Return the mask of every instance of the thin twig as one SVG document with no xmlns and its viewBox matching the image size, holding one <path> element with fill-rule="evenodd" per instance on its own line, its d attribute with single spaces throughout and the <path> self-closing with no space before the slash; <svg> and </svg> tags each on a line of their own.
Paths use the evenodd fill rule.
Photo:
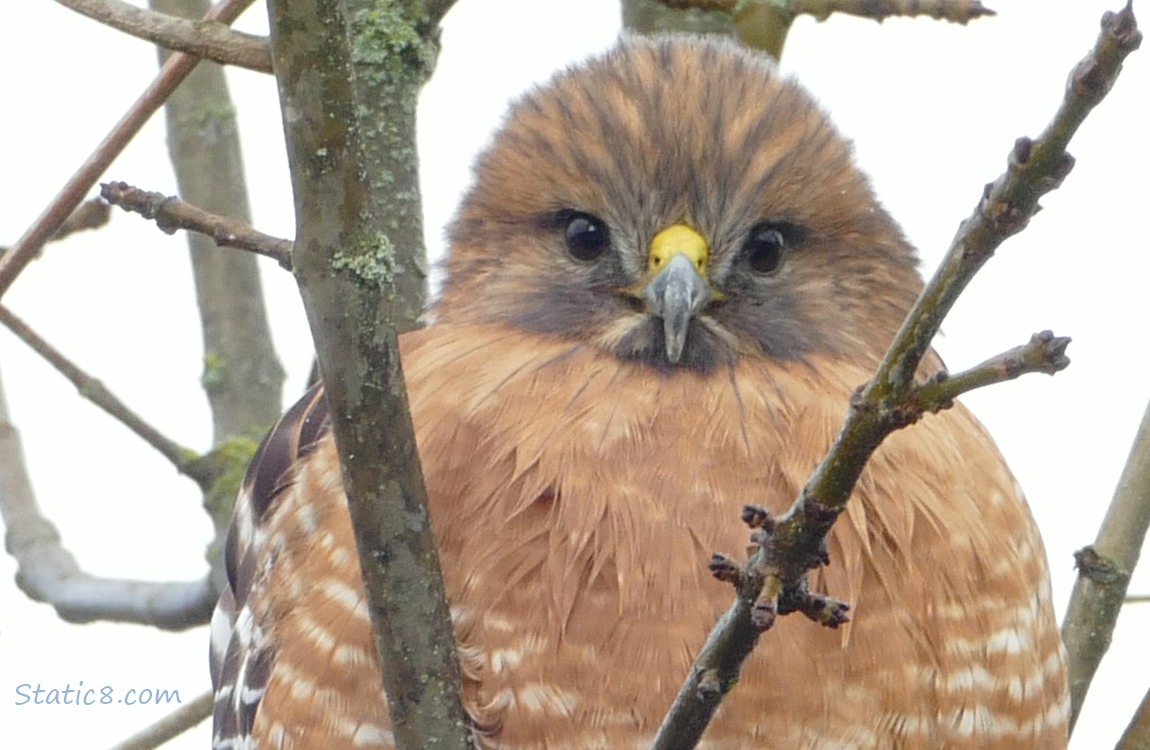
<svg viewBox="0 0 1150 750">
<path fill-rule="evenodd" d="M 110 208 L 105 202 L 98 199 L 90 199 L 79 206 L 71 213 L 51 238 L 52 241 L 59 241 L 75 233 L 100 228 L 106 225 L 110 218 Z"/>
<path fill-rule="evenodd" d="M 118 156 L 167 97 L 200 60 L 199 56 L 181 52 L 172 55 L 152 82 L 50 203 L 24 234 L 7 252 L 0 256 L 0 299 L 21 272 L 81 202 L 86 194 L 113 161 Z M 254 0 L 221 0 L 204 18 L 227 23 L 234 21 Z"/>
<path fill-rule="evenodd" d="M 213 692 L 208 690 L 137 733 L 114 746 L 111 750 L 154 750 L 173 738 L 194 727 L 211 716 L 214 698 Z"/>
<path fill-rule="evenodd" d="M 106 202 L 95 198 L 84 202 L 71 213 L 49 239 L 49 241 L 58 241 L 78 232 L 99 228 L 106 225 L 110 218 L 110 208 Z M 0 257 L 10 248 L 0 246 Z"/>
<path fill-rule="evenodd" d="M 5 307 L 0 305 L 0 322 L 48 362 L 77 388 L 80 394 L 130 429 L 171 462 L 177 470 L 193 479 L 206 491 L 216 477 L 214 472 L 207 470 L 207 463 L 194 451 L 179 444 L 165 436 L 133 411 L 101 382 L 84 371 L 40 336 L 26 323 Z"/>
<path fill-rule="evenodd" d="M 267 38 L 233 30 L 227 24 L 216 21 L 193 21 L 138 7 L 122 0 L 55 0 L 60 4 L 87 17 L 128 34 L 170 49 L 186 52 L 227 65 L 232 65 L 264 73 L 271 73 L 270 47 Z"/>
<path fill-rule="evenodd" d="M 760 0 L 764 4 L 771 4 L 793 16 L 810 15 L 821 21 L 836 12 L 880 21 L 892 17 L 911 17 L 922 16 L 963 24 L 980 17 L 995 15 L 995 11 L 985 7 L 977 0 L 782 0 Z M 744 0 L 659 0 L 662 4 L 679 9 L 693 8 L 706 11 L 723 11 L 735 13 L 757 3 L 748 3 Z"/>
<path fill-rule="evenodd" d="M 1051 125 L 1036 140 L 1019 139 L 1011 153 L 1006 172 L 987 187 L 972 216 L 963 222 L 942 264 L 920 296 L 873 377 L 854 397 L 844 428 L 787 513 L 766 523 L 754 508 L 744 519 L 756 526 L 759 546 L 741 569 L 720 555 L 712 570 L 738 586 L 738 598 L 710 634 L 653 743 L 654 750 L 688 750 L 695 746 L 725 694 L 736 682 L 742 664 L 774 617 L 794 611 L 815 612 L 819 620 L 833 627 L 844 621 L 841 604 L 806 593 L 807 572 L 826 563 L 825 537 L 847 502 L 865 463 L 889 433 L 916 421 L 925 406 L 922 389 L 949 387 L 933 405 L 941 407 L 964 385 L 976 386 L 1011 376 L 994 358 L 989 367 L 956 377 L 957 386 L 937 377 L 920 388 L 914 381 L 917 370 L 944 318 L 963 289 L 1005 239 L 1023 229 L 1037 211 L 1039 197 L 1056 188 L 1074 164 L 1064 148 L 1081 122 L 1112 86 L 1124 59 L 1141 41 L 1129 4 L 1121 13 L 1106 13 L 1096 46 L 1074 70 L 1063 101 Z M 1032 341 L 1035 371 L 1055 371 L 1065 366 L 1064 342 L 1043 335 Z"/>
<path fill-rule="evenodd" d="M 938 411 L 949 407 L 959 395 L 978 388 L 1012 380 L 1024 374 L 1037 372 L 1052 374 L 1068 367 L 1069 361 L 1065 356 L 1065 350 L 1070 341 L 1069 337 L 1056 337 L 1048 330 L 1033 335 L 1028 343 L 1002 353 L 968 370 L 957 374 L 939 373 L 936 377 L 914 390 L 911 395 L 911 408 L 919 414 Z"/>
<path fill-rule="evenodd" d="M 211 238 L 217 245 L 244 250 L 271 258 L 286 270 L 291 271 L 292 242 L 258 232 L 245 222 L 211 213 L 177 198 L 157 192 L 146 191 L 123 182 L 101 183 L 101 197 L 111 204 L 153 220 L 162 231 L 171 235 L 180 229 L 196 232 Z"/>
</svg>

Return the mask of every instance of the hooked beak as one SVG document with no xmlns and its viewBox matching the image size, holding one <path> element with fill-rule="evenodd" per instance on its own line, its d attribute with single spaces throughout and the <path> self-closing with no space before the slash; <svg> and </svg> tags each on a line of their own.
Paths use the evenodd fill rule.
<svg viewBox="0 0 1150 750">
<path fill-rule="evenodd" d="M 667 360 L 673 364 L 678 363 L 684 350 L 690 321 L 715 297 L 703 274 L 708 261 L 709 249 L 704 239 L 693 229 L 682 224 L 676 224 L 660 232 L 652 241 L 649 256 L 649 281 L 642 287 L 641 294 L 649 313 L 663 319 Z"/>
</svg>

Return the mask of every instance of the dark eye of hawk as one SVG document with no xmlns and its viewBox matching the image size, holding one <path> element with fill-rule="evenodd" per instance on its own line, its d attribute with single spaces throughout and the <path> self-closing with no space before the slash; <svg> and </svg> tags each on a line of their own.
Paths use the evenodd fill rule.
<svg viewBox="0 0 1150 750">
<path fill-rule="evenodd" d="M 754 272 L 765 275 L 774 273 L 781 265 L 787 249 L 787 242 L 783 232 L 774 224 L 759 224 L 752 229 L 743 247 L 743 253 L 750 267 Z"/>
<path fill-rule="evenodd" d="M 564 228 L 564 240 L 567 251 L 575 259 L 584 262 L 597 261 L 610 247 L 610 237 L 606 225 L 598 218 L 589 214 L 573 211 L 564 213 L 562 217 Z"/>
</svg>

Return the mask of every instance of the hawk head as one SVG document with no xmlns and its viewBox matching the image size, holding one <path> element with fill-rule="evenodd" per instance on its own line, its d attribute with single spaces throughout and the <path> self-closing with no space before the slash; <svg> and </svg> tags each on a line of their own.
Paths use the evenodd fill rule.
<svg viewBox="0 0 1150 750">
<path fill-rule="evenodd" d="M 452 228 L 445 289 L 436 309 L 437 319 L 497 322 L 564 337 L 664 370 L 683 368 L 706 372 L 744 356 L 795 359 L 814 352 L 866 358 L 880 357 L 921 287 L 913 251 L 853 163 L 851 148 L 805 91 L 781 75 L 767 58 L 723 41 L 635 38 L 574 71 L 564 72 L 518 101 L 475 169 L 475 181 Z"/>
</svg>

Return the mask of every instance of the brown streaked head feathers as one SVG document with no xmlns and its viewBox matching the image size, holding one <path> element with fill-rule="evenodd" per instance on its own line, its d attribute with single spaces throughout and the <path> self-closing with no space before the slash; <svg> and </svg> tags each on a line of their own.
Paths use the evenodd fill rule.
<svg viewBox="0 0 1150 750">
<path fill-rule="evenodd" d="M 769 60 L 731 45 L 667 39 L 655 44 L 632 41 L 526 95 L 513 107 L 500 134 L 476 164 L 476 180 L 452 229 L 445 288 L 436 319 L 499 322 L 594 343 L 621 356 L 665 365 L 660 327 L 625 291 L 644 279 L 652 237 L 679 222 L 695 228 L 710 245 L 709 283 L 720 296 L 691 323 L 684 363 L 701 370 L 728 363 L 742 351 L 790 360 L 814 352 L 874 358 L 884 349 L 920 289 L 913 251 L 877 201 L 865 177 L 854 168 L 850 148 L 806 92 L 780 74 Z M 592 261 L 577 259 L 564 247 L 565 231 L 575 216 L 600 221 L 610 247 Z M 751 239 L 766 229 L 777 229 L 786 248 L 778 268 L 755 269 Z"/>
</svg>

